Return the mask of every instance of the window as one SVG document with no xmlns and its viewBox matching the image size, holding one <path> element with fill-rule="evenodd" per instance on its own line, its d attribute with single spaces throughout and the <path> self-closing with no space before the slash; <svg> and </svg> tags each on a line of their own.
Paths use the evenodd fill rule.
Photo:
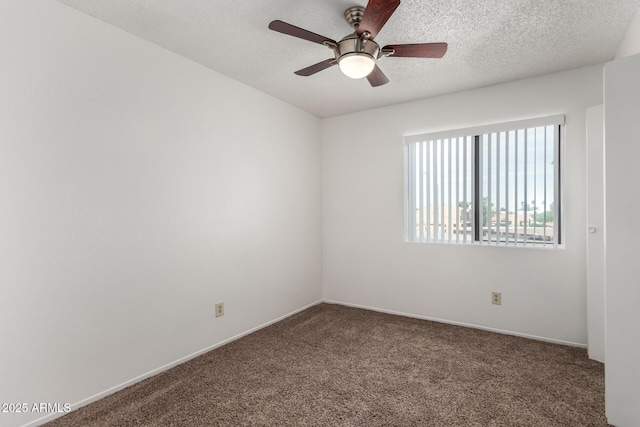
<svg viewBox="0 0 640 427">
<path fill-rule="evenodd" d="M 405 180 L 406 240 L 413 242 L 431 242 L 517 246 L 557 247 L 561 242 L 561 225 L 560 148 L 565 116 L 561 115 L 475 128 L 405 137 Z"/>
</svg>

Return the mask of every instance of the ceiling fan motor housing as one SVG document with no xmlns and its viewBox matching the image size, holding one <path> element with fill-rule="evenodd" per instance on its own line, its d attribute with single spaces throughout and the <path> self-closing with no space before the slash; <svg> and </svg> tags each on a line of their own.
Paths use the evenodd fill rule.
<svg viewBox="0 0 640 427">
<path fill-rule="evenodd" d="M 339 62 L 342 57 L 347 55 L 360 54 L 368 55 L 375 60 L 379 59 L 380 53 L 380 46 L 372 40 L 362 39 L 354 33 L 342 39 L 338 44 L 336 50 L 336 58 Z"/>
<path fill-rule="evenodd" d="M 356 54 L 369 56 L 375 60 L 379 59 L 380 52 L 380 48 L 378 44 L 369 39 L 368 34 L 364 37 L 358 36 L 357 31 L 363 17 L 365 12 L 365 8 L 360 6 L 353 6 L 344 11 L 344 17 L 348 24 L 356 30 L 356 32 L 345 37 L 339 42 L 335 50 L 336 58 L 338 61 L 345 56 L 351 56 Z"/>
</svg>

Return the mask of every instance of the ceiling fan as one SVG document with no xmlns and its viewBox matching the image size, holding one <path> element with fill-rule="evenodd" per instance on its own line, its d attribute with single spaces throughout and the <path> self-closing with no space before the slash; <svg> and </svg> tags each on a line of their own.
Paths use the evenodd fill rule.
<svg viewBox="0 0 640 427">
<path fill-rule="evenodd" d="M 400 0 L 369 0 L 366 8 L 358 6 L 348 8 L 344 13 L 345 21 L 356 30 L 342 39 L 338 42 L 326 37 L 295 26 L 279 20 L 272 21 L 269 25 L 269 29 L 316 43 L 324 45 L 332 50 L 335 56 L 295 72 L 296 75 L 309 76 L 338 64 L 343 73 L 349 77 L 356 79 L 366 77 L 371 86 L 375 87 L 387 84 L 389 80 L 376 63 L 382 57 L 440 58 L 447 52 L 447 43 L 428 43 L 387 45 L 382 48 L 373 40 L 400 4 Z"/>
</svg>

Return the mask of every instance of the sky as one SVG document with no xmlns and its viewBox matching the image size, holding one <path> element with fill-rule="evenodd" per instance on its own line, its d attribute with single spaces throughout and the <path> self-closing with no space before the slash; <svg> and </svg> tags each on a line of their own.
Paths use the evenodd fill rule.
<svg viewBox="0 0 640 427">
<path fill-rule="evenodd" d="M 549 211 L 554 200 L 554 182 L 556 171 L 557 136 L 555 134 L 556 126 L 547 126 L 524 130 L 481 135 L 480 160 L 482 197 L 487 198 L 495 209 L 507 208 L 511 212 L 523 210 L 523 201 L 527 203 L 530 210 L 534 202 L 538 212 Z M 415 173 L 414 177 L 417 206 L 437 205 L 457 205 L 461 202 L 472 202 L 473 137 L 436 140 L 409 145 L 407 149 L 412 150 L 415 156 Z"/>
</svg>

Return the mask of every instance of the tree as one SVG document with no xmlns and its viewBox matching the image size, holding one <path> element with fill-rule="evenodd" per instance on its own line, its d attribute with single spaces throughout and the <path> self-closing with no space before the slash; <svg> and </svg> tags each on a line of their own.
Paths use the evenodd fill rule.
<svg viewBox="0 0 640 427">
<path fill-rule="evenodd" d="M 460 216 L 461 221 L 466 222 L 473 222 L 472 216 L 473 210 L 472 203 L 470 202 L 462 201 L 458 203 L 458 207 L 462 208 Z M 489 219 L 489 211 L 488 198 L 484 197 L 482 201 L 482 224 L 488 224 Z M 491 213 L 496 212 L 493 208 L 494 204 L 492 202 L 491 207 Z"/>
<path fill-rule="evenodd" d="M 549 210 L 545 211 L 546 212 L 538 213 L 534 214 L 534 220 L 537 226 L 538 225 L 543 225 L 547 223 L 555 221 L 554 220 L 554 205 L 552 202 L 549 206 Z"/>
<path fill-rule="evenodd" d="M 529 212 L 534 211 L 535 206 L 534 204 L 530 205 L 525 202 L 526 201 L 521 201 L 520 203 L 521 207 L 521 210 Z"/>
<path fill-rule="evenodd" d="M 483 224 L 489 225 L 490 219 L 490 213 L 494 213 L 495 212 L 493 202 L 489 207 L 488 198 L 484 196 L 482 203 L 482 208 Z"/>
<path fill-rule="evenodd" d="M 472 222 L 471 214 L 472 212 L 471 206 L 472 206 L 471 202 L 463 201 L 458 202 L 458 207 L 460 207 L 460 222 L 464 224 L 467 224 Z"/>
</svg>

